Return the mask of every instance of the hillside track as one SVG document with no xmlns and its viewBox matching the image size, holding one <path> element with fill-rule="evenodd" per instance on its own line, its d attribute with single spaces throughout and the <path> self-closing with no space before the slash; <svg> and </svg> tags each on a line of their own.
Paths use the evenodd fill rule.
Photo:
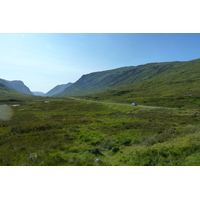
<svg viewBox="0 0 200 200">
<path fill-rule="evenodd" d="M 81 98 L 68 97 L 68 98 L 76 100 L 85 101 L 97 103 L 107 104 L 116 105 L 128 106 L 132 106 L 133 108 L 133 105 L 131 104 L 126 104 L 118 103 L 104 102 L 96 101 L 92 100 L 80 99 Z M 171 108 L 161 107 L 147 106 L 142 105 L 138 105 L 134 107 L 150 108 L 151 109 L 169 109 L 174 110 L 177 108 Z"/>
</svg>

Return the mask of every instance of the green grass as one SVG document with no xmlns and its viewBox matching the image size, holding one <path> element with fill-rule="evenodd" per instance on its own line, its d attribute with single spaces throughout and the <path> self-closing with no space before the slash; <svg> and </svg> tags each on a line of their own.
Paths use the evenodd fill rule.
<svg viewBox="0 0 200 200">
<path fill-rule="evenodd" d="M 188 62 L 176 62 L 154 63 L 147 64 L 135 67 L 127 67 L 84 75 L 80 79 L 61 94 L 58 96 L 80 96 L 83 98 L 109 102 L 126 103 L 130 103 L 135 102 L 141 105 L 143 105 L 178 108 L 189 109 L 200 109 L 200 76 L 199 78 L 200 70 L 200 59 L 196 59 Z"/>
<path fill-rule="evenodd" d="M 17 166 L 26 165 L 49 166 L 68 165 L 72 166 L 103 165 L 182 165 L 199 165 L 200 138 L 199 115 L 199 110 L 174 110 L 148 109 L 135 107 L 112 105 L 108 105 L 62 98 L 35 98 L 21 100 L 20 106 L 12 108 L 13 112 L 12 118 L 8 120 L 0 121 L 0 165 L 12 165 Z M 29 158 L 32 153 L 37 153 L 37 157 Z M 102 162 L 98 163 L 94 162 L 98 157 Z M 9 106 L 13 104 L 8 99 L 7 103 Z M 45 101 L 51 101 L 46 104 Z"/>
<path fill-rule="evenodd" d="M 200 90 L 197 89 L 200 87 L 200 80 L 199 76 L 200 70 L 200 59 L 190 61 L 186 62 L 174 62 L 152 63 L 147 64 L 138 66 L 124 67 L 116 69 L 88 74 L 81 77 L 77 82 L 73 84 L 62 93 L 57 96 L 71 96 L 90 95 L 95 93 L 106 92 L 101 94 L 104 99 L 106 94 L 112 96 L 113 99 L 119 96 L 124 98 L 143 97 L 151 98 L 158 97 L 177 97 L 177 98 L 186 96 L 195 97 L 200 97 Z"/>
</svg>

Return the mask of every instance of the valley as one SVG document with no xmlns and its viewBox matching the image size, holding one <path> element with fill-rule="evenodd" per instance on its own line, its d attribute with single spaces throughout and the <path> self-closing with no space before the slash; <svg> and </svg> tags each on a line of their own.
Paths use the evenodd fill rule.
<svg viewBox="0 0 200 200">
<path fill-rule="evenodd" d="M 83 75 L 77 82 L 55 86 L 49 93 L 49 97 L 40 92 L 34 93 L 38 96 L 29 93 L 29 88 L 20 81 L 6 81 L 1 78 L 0 89 L 0 165 L 5 166 L 195 166 L 200 165 L 200 89 L 200 59 L 183 62 L 150 63 L 143 65 L 126 67 Z"/>
</svg>

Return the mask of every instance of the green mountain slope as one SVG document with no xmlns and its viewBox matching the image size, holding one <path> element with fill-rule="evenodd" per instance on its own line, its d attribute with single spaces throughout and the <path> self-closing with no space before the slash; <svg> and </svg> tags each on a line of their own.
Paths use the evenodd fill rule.
<svg viewBox="0 0 200 200">
<path fill-rule="evenodd" d="M 129 70 L 129 68 L 120 68 L 118 69 L 105 71 L 99 72 L 95 72 L 90 74 L 84 75 L 76 82 L 73 84 L 68 88 L 64 90 L 65 91 L 59 94 L 54 96 L 65 96 L 78 95 L 82 95 L 89 94 L 105 90 L 106 89 L 110 88 L 116 85 L 116 82 L 114 81 L 117 76 L 118 80 L 119 78 L 123 73 L 125 71 Z"/>
<path fill-rule="evenodd" d="M 23 82 L 18 80 L 10 81 L 2 79 L 0 79 L 0 83 L 4 85 L 9 88 L 14 89 L 14 90 L 19 92 L 21 93 L 30 94 L 28 95 L 33 95 L 33 94 L 30 90 Z"/>
<path fill-rule="evenodd" d="M 71 85 L 73 84 L 70 82 L 69 83 L 60 85 L 58 85 L 53 88 L 48 92 L 45 94 L 43 95 L 46 96 L 52 96 L 59 93 L 63 92 L 65 89 Z"/>
<path fill-rule="evenodd" d="M 30 95 L 18 92 L 12 89 L 5 86 L 4 84 L 0 83 L 0 101 L 3 100 L 11 98 L 21 98 L 30 97 L 33 95 Z"/>
<path fill-rule="evenodd" d="M 85 96 L 85 98 L 92 98 L 98 100 L 104 100 L 108 101 L 129 103 L 133 102 L 137 102 L 138 104 L 159 106 L 172 107 L 198 108 L 200 108 L 200 59 L 191 61 L 175 63 L 172 65 L 162 67 L 154 68 L 154 76 L 150 75 L 151 78 L 139 82 L 124 86 L 114 89 L 110 89 L 104 92 L 96 94 L 90 95 L 89 97 Z"/>
<path fill-rule="evenodd" d="M 173 94 L 177 92 L 175 86 L 178 86 L 178 92 L 180 92 L 180 89 L 184 91 L 188 88 L 193 90 L 193 88 L 197 86 L 199 82 L 200 66 L 200 61 L 199 59 L 186 62 L 171 62 L 157 63 L 153 63 L 142 65 L 135 67 L 125 67 L 117 69 L 99 72 L 83 75 L 78 81 L 73 84 L 63 92 L 56 96 L 72 96 L 87 95 L 104 91 L 118 88 L 124 86 L 123 91 L 126 93 L 128 93 L 130 89 L 132 91 L 139 92 L 143 90 L 151 91 L 151 95 L 160 94 L 164 95 L 168 95 Z"/>
</svg>

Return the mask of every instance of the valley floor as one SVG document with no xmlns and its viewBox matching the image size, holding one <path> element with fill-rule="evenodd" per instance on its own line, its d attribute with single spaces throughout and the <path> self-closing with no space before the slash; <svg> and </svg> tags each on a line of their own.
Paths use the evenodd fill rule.
<svg viewBox="0 0 200 200">
<path fill-rule="evenodd" d="M 146 108 L 135 106 L 130 106 L 110 104 L 102 104 L 90 101 L 79 101 L 67 98 L 35 98 L 16 101 L 14 107 L 11 101 L 1 103 L 7 104 L 12 110 L 12 117 L 8 120 L 0 120 L 0 165 L 9 166 L 9 165 L 18 166 L 56 166 L 60 165 L 67 166 L 118 166 L 116 165 L 124 166 L 128 165 L 133 166 L 165 166 L 200 165 L 200 125 L 199 127 L 200 114 L 199 110 L 161 109 Z"/>
</svg>

